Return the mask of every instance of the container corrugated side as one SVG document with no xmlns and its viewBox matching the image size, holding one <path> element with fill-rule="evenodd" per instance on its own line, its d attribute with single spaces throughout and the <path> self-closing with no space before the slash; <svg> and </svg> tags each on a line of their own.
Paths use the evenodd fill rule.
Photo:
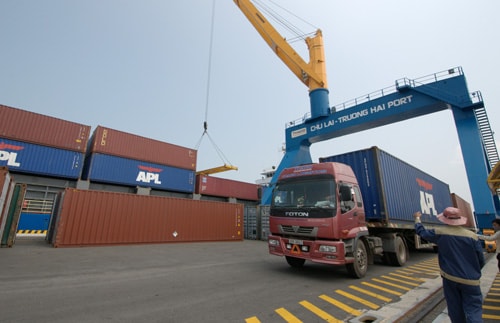
<svg viewBox="0 0 500 323">
<path fill-rule="evenodd" d="M 152 163 L 97 153 L 87 156 L 83 173 L 81 178 L 95 182 L 106 183 L 130 186 L 150 187 L 156 189 L 191 193 L 194 191 L 195 177 L 195 171 Z"/>
<path fill-rule="evenodd" d="M 196 182 L 195 193 L 205 195 L 236 198 L 245 200 L 258 201 L 258 189 L 259 185 L 232 180 L 203 175 L 196 175 Z"/>
<path fill-rule="evenodd" d="M 365 209 L 367 221 L 376 221 L 395 224 L 405 224 L 412 225 L 414 221 L 413 214 L 417 211 L 423 212 L 422 223 L 441 224 L 435 217 L 447 207 L 451 205 L 451 200 L 449 186 L 445 183 L 405 162 L 376 147 L 368 149 L 322 158 L 320 162 L 339 162 L 351 166 L 359 182 Z"/>
<path fill-rule="evenodd" d="M 0 105 L 0 137 L 52 147 L 85 153 L 87 147 L 90 134 L 90 126 L 80 124 L 48 116 L 3 105 Z"/>
<path fill-rule="evenodd" d="M 7 166 L 11 172 L 19 172 L 38 175 L 75 179 L 79 178 L 83 168 L 84 154 L 80 152 L 50 147 L 0 138 L 0 166 Z"/>
<path fill-rule="evenodd" d="M 459 196 L 455 193 L 452 193 L 451 196 L 452 202 L 452 206 L 457 208 L 461 210 L 463 215 L 467 218 L 467 222 L 464 226 L 475 230 L 477 227 L 474 215 L 472 209 L 471 204 Z"/>
<path fill-rule="evenodd" d="M 99 126 L 94 131 L 90 141 L 89 152 L 116 156 L 125 158 L 138 160 L 192 170 L 196 170 L 197 151 L 193 149 L 187 148 L 172 144 L 108 128 Z"/>
<path fill-rule="evenodd" d="M 52 240 L 55 247 L 95 245 L 181 242 L 207 241 L 242 241 L 244 232 L 243 223 L 243 204 L 228 203 L 164 197 L 150 196 L 87 190 L 66 189 L 62 197 L 62 201 L 57 213 L 55 236 Z"/>
</svg>

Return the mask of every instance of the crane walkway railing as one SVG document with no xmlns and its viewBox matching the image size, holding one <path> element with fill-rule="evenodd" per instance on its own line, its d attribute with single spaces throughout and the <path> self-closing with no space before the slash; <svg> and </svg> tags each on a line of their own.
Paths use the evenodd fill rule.
<svg viewBox="0 0 500 323">
<path fill-rule="evenodd" d="M 463 71 L 461 67 L 456 67 L 446 70 L 428 75 L 415 79 L 402 78 L 395 81 L 395 84 L 370 93 L 333 106 L 330 109 L 330 113 L 334 113 L 340 111 L 377 99 L 381 98 L 390 94 L 399 92 L 407 88 L 414 88 L 426 85 L 457 76 L 463 75 Z M 311 113 L 307 112 L 302 118 L 299 118 L 287 123 L 285 128 L 287 128 L 299 125 L 303 123 L 311 117 Z M 460 99 L 470 101 L 474 104 L 482 102 L 482 97 L 480 91 L 475 91 L 465 98 Z M 443 91 L 439 91 L 437 94 L 443 95 Z M 451 94 L 450 97 L 454 97 Z"/>
</svg>

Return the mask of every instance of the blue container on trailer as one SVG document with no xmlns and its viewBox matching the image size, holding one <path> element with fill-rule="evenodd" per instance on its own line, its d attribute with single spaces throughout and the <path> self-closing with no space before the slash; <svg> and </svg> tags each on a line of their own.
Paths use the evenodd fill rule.
<svg viewBox="0 0 500 323">
<path fill-rule="evenodd" d="M 420 211 L 422 215 L 422 223 L 442 224 L 435 217 L 447 207 L 452 206 L 451 194 L 449 189 L 449 185 L 376 147 L 366 149 L 333 156 L 320 158 L 320 162 L 337 162 L 349 165 L 353 170 L 358 181 L 363 199 L 367 222 L 381 222 L 385 224 L 414 224 L 413 212 Z"/>
<path fill-rule="evenodd" d="M 83 179 L 95 182 L 132 186 L 148 187 L 156 189 L 191 193 L 194 192 L 195 180 L 195 171 L 157 164 L 98 153 L 92 153 L 87 156 L 82 176 Z"/>
<path fill-rule="evenodd" d="M 83 169 L 84 154 L 79 152 L 44 146 L 23 142 L 0 138 L 0 166 L 7 166 L 11 172 L 19 172 L 31 174 L 65 178 L 78 179 Z"/>
</svg>

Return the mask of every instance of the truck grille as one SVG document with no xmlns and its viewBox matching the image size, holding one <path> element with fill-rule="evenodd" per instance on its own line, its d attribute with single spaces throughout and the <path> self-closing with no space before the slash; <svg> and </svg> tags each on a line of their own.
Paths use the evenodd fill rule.
<svg viewBox="0 0 500 323">
<path fill-rule="evenodd" d="M 281 229 L 283 233 L 293 234 L 297 234 L 310 235 L 313 233 L 314 229 L 314 227 L 296 226 L 285 225 L 281 225 Z"/>
</svg>

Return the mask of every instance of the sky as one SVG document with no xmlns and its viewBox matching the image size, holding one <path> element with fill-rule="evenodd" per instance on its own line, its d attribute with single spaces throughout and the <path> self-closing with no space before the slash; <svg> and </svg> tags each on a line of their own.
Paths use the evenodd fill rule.
<svg viewBox="0 0 500 323">
<path fill-rule="evenodd" d="M 74 1 L 2 0 L 0 4 L 0 104 L 27 110 L 95 127 L 102 126 L 198 150 L 197 170 L 202 170 L 228 163 L 237 166 L 239 170 L 220 173 L 215 176 L 253 183 L 264 169 L 279 165 L 285 138 L 285 124 L 301 117 L 310 110 L 308 90 L 275 55 L 231 0 L 204 1 L 198 0 L 169 1 L 151 0 L 98 0 Z M 462 66 L 470 92 L 481 91 L 497 145 L 500 141 L 500 92 L 498 88 L 500 45 L 498 39 L 500 2 L 493 0 L 468 1 L 464 0 L 379 1 L 297 0 L 262 1 L 271 6 L 306 34 L 321 28 L 324 38 L 330 105 L 336 105 L 392 85 L 395 80 L 405 77 L 412 79 Z M 448 110 L 315 144 L 311 148 L 313 162 L 319 158 L 376 146 L 449 184 L 450 191 L 473 203 L 451 110 Z M 293 42 L 294 48 L 308 61 L 305 42 Z M 289 40 L 293 36 L 276 24 L 277 29 Z M 203 135 L 206 120 L 208 136 Z"/>
</svg>

